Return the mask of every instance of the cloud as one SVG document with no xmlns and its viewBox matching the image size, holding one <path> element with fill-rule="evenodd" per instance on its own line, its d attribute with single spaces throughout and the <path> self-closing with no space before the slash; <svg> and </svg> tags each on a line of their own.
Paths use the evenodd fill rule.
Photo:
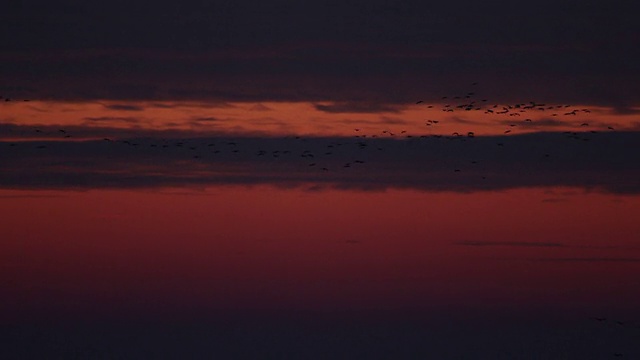
<svg viewBox="0 0 640 360">
<path fill-rule="evenodd" d="M 220 119 L 212 116 L 208 116 L 206 117 L 196 117 L 192 119 L 192 121 L 199 122 L 215 122 L 220 121 Z"/>
<path fill-rule="evenodd" d="M 138 118 L 130 117 L 115 117 L 103 116 L 101 117 L 84 117 L 83 120 L 91 122 L 120 122 L 133 123 L 137 123 L 140 121 Z"/>
<path fill-rule="evenodd" d="M 541 201 L 544 203 L 561 203 L 566 202 L 569 200 L 565 198 L 561 198 L 555 197 L 557 198 L 546 198 Z"/>
<path fill-rule="evenodd" d="M 71 134 L 77 132 L 100 139 L 114 135 L 111 140 L 73 141 L 34 141 L 0 142 L 2 172 L 0 176 L 0 188 L 67 188 L 201 186 L 216 184 L 267 184 L 290 187 L 309 187 L 381 191 L 389 188 L 461 192 L 492 191 L 530 187 L 565 187 L 624 194 L 640 194 L 640 154 L 629 150 L 640 141 L 640 133 L 613 132 L 590 134 L 591 142 L 573 140 L 560 133 L 535 133 L 512 136 L 479 136 L 472 138 L 427 137 L 398 140 L 388 138 L 364 139 L 333 137 L 312 138 L 231 136 L 207 136 L 204 131 L 140 131 L 121 129 L 108 129 L 110 136 L 100 135 L 100 128 L 76 128 L 66 130 Z"/>
<path fill-rule="evenodd" d="M 590 249 L 607 250 L 624 248 L 631 249 L 637 249 L 634 247 L 626 247 L 614 245 L 570 245 L 558 242 L 548 242 L 540 241 L 542 242 L 524 241 L 496 241 L 474 240 L 466 240 L 464 241 L 453 242 L 456 245 L 474 247 L 525 247 L 558 248 L 583 249 Z"/>
<path fill-rule="evenodd" d="M 250 110 L 255 111 L 269 111 L 273 110 L 273 109 L 260 103 L 256 104 L 251 107 L 250 106 Z"/>
<path fill-rule="evenodd" d="M 382 124 L 393 125 L 399 125 L 408 124 L 408 121 L 400 118 L 390 117 L 386 116 L 382 116 L 380 121 Z"/>
<path fill-rule="evenodd" d="M 635 115 L 640 114 L 640 107 L 624 106 L 615 106 L 612 113 L 616 115 Z"/>
<path fill-rule="evenodd" d="M 178 51 L 132 49 L 111 55 L 108 51 L 96 53 L 78 48 L 35 57 L 31 52 L 2 58 L 3 66 L 0 70 L 0 81 L 26 83 L 39 91 L 29 97 L 37 99 L 80 101 L 109 100 L 124 102 L 133 100 L 164 101 L 206 101 L 258 103 L 272 101 L 315 102 L 319 111 L 339 113 L 397 112 L 399 107 L 414 103 L 417 99 L 436 104 L 442 96 L 477 91 L 478 95 L 497 103 L 512 103 L 534 98 L 556 103 L 578 103 L 587 105 L 617 106 L 623 102 L 631 108 L 640 106 L 636 96 L 640 86 L 632 80 L 640 70 L 616 64 L 618 57 L 593 50 L 552 53 L 533 58 L 518 50 L 492 52 L 486 47 L 482 50 L 476 49 L 477 44 L 458 43 L 454 45 L 430 44 L 428 50 L 442 55 L 425 58 L 421 45 L 382 43 L 350 43 L 342 39 L 328 42 L 321 49 L 331 52 L 342 47 L 351 47 L 353 51 L 342 51 L 332 57 L 320 56 L 314 42 L 303 45 L 273 44 L 272 56 L 263 56 L 265 50 L 257 44 L 246 44 L 237 51 L 222 49 L 203 51 L 186 48 Z M 585 92 L 584 88 L 603 88 L 598 92 Z M 469 89 L 471 81 L 480 83 L 476 89 Z M 553 60 L 562 65 L 556 67 L 548 67 Z M 563 66 L 574 60 L 579 66 Z M 63 78 L 65 85 L 62 89 L 58 80 Z"/>
<path fill-rule="evenodd" d="M 320 104 L 314 104 L 315 108 L 320 111 L 330 113 L 390 113 L 399 113 L 401 109 L 397 106 L 394 106 L 390 104 L 386 104 L 367 102 L 339 102 L 326 105 Z"/>
<path fill-rule="evenodd" d="M 144 110 L 144 108 L 140 106 L 135 105 L 123 104 L 109 104 L 107 105 L 103 105 L 105 108 L 113 110 L 132 111 L 140 111 Z"/>
<path fill-rule="evenodd" d="M 179 108 L 196 107 L 207 108 L 232 108 L 236 106 L 227 103 L 222 101 L 190 102 L 183 102 L 185 101 L 177 103 L 171 102 L 153 102 L 146 105 L 152 108 L 170 109 Z"/>
<path fill-rule="evenodd" d="M 456 245 L 478 247 L 517 247 L 566 247 L 566 245 L 561 243 L 551 242 L 528 242 L 506 241 L 460 241 L 455 243 Z"/>
<path fill-rule="evenodd" d="M 97 125 L 91 124 L 91 120 L 87 120 L 87 124 L 81 125 L 18 125 L 14 124 L 0 123 L 0 140 L 25 139 L 53 139 L 58 140 L 65 139 L 65 136 L 71 136 L 74 141 L 101 138 L 119 139 L 138 138 L 189 138 L 219 135 L 219 132 L 214 130 L 183 130 L 167 129 L 163 130 L 145 129 L 135 127 L 131 128 L 108 126 L 113 119 L 134 123 L 136 119 L 104 117 L 104 119 L 94 120 Z M 185 125 L 182 123 L 175 123 L 176 126 Z M 63 134 L 60 130 L 64 130 Z"/>
<path fill-rule="evenodd" d="M 382 116 L 377 120 L 364 119 L 352 118 L 347 118 L 335 121 L 334 122 L 343 124 L 354 125 L 360 124 L 375 125 L 379 125 L 383 124 L 388 125 L 404 125 L 409 123 L 408 121 L 400 118 L 384 116 Z"/>
<path fill-rule="evenodd" d="M 563 258 L 541 258 L 531 259 L 531 261 L 542 262 L 566 262 L 571 263 L 582 262 L 605 263 L 615 262 L 620 263 L 640 263 L 640 258 L 626 257 L 587 257 L 583 258 L 579 257 L 565 257 Z"/>
<path fill-rule="evenodd" d="M 561 120 L 549 118 L 542 119 L 531 121 L 524 121 L 523 119 L 511 120 L 502 120 L 498 123 L 505 125 L 517 124 L 519 126 L 527 128 L 537 128 L 570 127 L 575 127 L 575 122 Z"/>
<path fill-rule="evenodd" d="M 480 121 L 476 121 L 462 118 L 457 116 L 454 116 L 449 119 L 452 121 L 452 122 L 461 124 L 470 125 L 481 125 L 484 123 Z"/>
<path fill-rule="evenodd" d="M 0 199 L 29 199 L 50 198 L 58 198 L 63 197 L 66 195 L 58 194 L 60 195 L 55 195 L 51 194 L 49 195 L 37 194 L 0 194 Z"/>
</svg>

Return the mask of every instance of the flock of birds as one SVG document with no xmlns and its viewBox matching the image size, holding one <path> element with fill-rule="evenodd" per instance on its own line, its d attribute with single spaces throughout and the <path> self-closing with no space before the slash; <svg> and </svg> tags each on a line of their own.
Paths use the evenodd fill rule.
<svg viewBox="0 0 640 360">
<path fill-rule="evenodd" d="M 443 120 L 427 119 L 423 125 L 430 134 L 411 134 L 404 130 L 381 129 L 378 133 L 365 134 L 362 128 L 354 128 L 353 141 L 346 138 L 338 138 L 324 145 L 324 149 L 304 149 L 304 144 L 286 149 L 281 148 L 273 149 L 243 147 L 243 138 L 231 139 L 227 138 L 211 139 L 205 142 L 201 139 L 154 139 L 126 138 L 118 139 L 105 136 L 101 141 L 137 148 L 144 147 L 162 149 L 182 149 L 184 154 L 195 160 L 215 159 L 215 155 L 223 153 L 234 154 L 251 150 L 256 157 L 278 159 L 298 156 L 306 167 L 324 172 L 349 169 L 365 164 L 369 158 L 376 158 L 368 152 L 367 156 L 354 155 L 352 159 L 338 164 L 332 158 L 339 149 L 349 147 L 364 150 L 384 151 L 385 142 L 379 139 L 389 139 L 415 141 L 423 141 L 430 138 L 452 141 L 472 141 L 476 136 L 475 131 L 455 132 L 448 134 L 431 134 L 433 128 L 437 128 L 443 124 Z M 536 125 L 536 121 L 528 117 L 524 119 L 516 121 L 516 117 L 524 117 L 531 113 L 543 113 L 552 112 L 549 116 L 573 116 L 591 113 L 590 109 L 573 107 L 566 104 L 554 105 L 531 101 L 505 105 L 497 104 L 490 104 L 488 99 L 476 97 L 476 90 L 465 92 L 461 95 L 451 96 L 442 96 L 439 104 L 427 104 L 422 100 L 416 101 L 416 105 L 424 105 L 428 108 L 435 108 L 439 106 L 442 111 L 448 113 L 458 111 L 466 112 L 479 111 L 489 115 L 506 116 L 511 120 L 497 122 L 507 127 L 502 131 L 504 136 L 510 135 L 519 127 L 530 127 Z M 74 137 L 71 129 L 56 129 L 50 126 L 32 128 L 28 138 L 61 138 L 70 140 Z M 587 122 L 581 122 L 574 131 L 565 131 L 564 134 L 568 139 L 587 142 L 591 140 L 590 134 L 596 134 L 598 130 L 588 130 L 591 125 Z M 43 150 L 54 144 L 38 142 L 35 148 Z M 29 99 L 16 100 L 11 97 L 1 97 L 5 102 L 14 101 L 29 101 Z M 506 142 L 497 137 L 495 146 L 504 147 Z M 460 174 L 464 169 L 459 166 L 455 166 L 450 170 Z M 288 138 L 304 142 L 308 139 L 298 136 Z M 469 164 L 473 166 L 478 164 L 478 159 L 469 159 Z M 540 154 L 542 158 L 550 158 L 553 154 L 547 153 Z M 8 145 L 14 147 L 23 143 L 14 141 Z M 615 130 L 612 126 L 608 126 L 605 131 Z M 475 89 L 479 83 L 471 83 Z M 487 179 L 484 174 L 481 179 Z"/>
<path fill-rule="evenodd" d="M 474 131 L 456 132 L 449 134 L 411 134 L 404 130 L 381 129 L 378 133 L 365 134 L 362 128 L 355 128 L 353 138 L 336 138 L 327 140 L 324 149 L 252 149 L 255 157 L 276 159 L 297 156 L 307 168 L 315 168 L 325 172 L 362 166 L 367 162 L 364 157 L 355 156 L 352 160 L 339 164 L 337 170 L 334 162 L 332 167 L 325 160 L 337 153 L 340 149 L 349 147 L 363 151 L 370 149 L 374 152 L 383 151 L 385 142 L 391 140 L 422 141 L 427 138 L 442 139 L 441 141 L 473 141 L 476 136 Z M 562 116 L 571 117 L 591 113 L 589 108 L 576 108 L 566 104 L 548 104 L 531 101 L 505 105 L 497 104 L 489 104 L 489 100 L 476 98 L 476 91 L 468 91 L 461 95 L 451 96 L 442 96 L 439 104 L 428 104 L 423 100 L 416 101 L 415 105 L 423 105 L 430 109 L 439 108 L 444 113 L 477 111 L 490 116 L 504 116 L 511 120 L 498 123 L 506 126 L 502 135 L 507 136 L 519 127 L 533 126 L 536 121 L 526 116 L 530 113 L 543 113 L 552 117 Z M 133 148 L 180 149 L 193 159 L 198 160 L 221 153 L 236 154 L 247 150 L 242 146 L 242 138 L 232 140 L 226 137 L 222 140 L 202 139 L 151 139 L 129 138 L 120 139 L 105 137 L 101 141 Z M 62 139 L 75 140 L 72 130 L 59 128 L 52 126 L 41 126 L 31 128 L 32 134 L 21 133 L 25 139 L 41 138 L 58 140 Z M 583 142 L 591 141 L 589 134 L 595 134 L 599 130 L 590 130 L 589 122 L 581 122 L 577 127 L 580 131 L 568 131 L 562 132 L 567 139 Z M 627 328 L 640 328 L 632 323 L 600 317 L 589 318 L 599 323 Z M 424 125 L 428 129 L 438 128 L 444 120 L 426 119 Z M 7 144 L 11 147 L 22 146 L 30 146 L 31 141 L 14 141 Z M 303 148 L 307 138 L 299 136 L 289 136 L 288 140 L 299 142 Z M 42 150 L 54 145 L 53 140 L 46 143 L 38 142 L 37 149 Z M 18 100 L 8 97 L 0 96 L 0 101 L 9 102 L 15 101 L 28 102 L 29 99 Z M 505 142 L 497 140 L 494 146 L 505 147 Z M 470 159 L 469 164 L 474 165 L 479 164 L 477 160 Z M 457 173 L 463 171 L 459 166 L 451 170 Z M 613 126 L 607 126 L 603 131 L 614 131 Z M 623 357 L 624 353 L 616 352 L 613 357 Z M 551 154 L 543 153 L 542 158 L 549 158 Z M 472 83 L 473 88 L 479 84 Z"/>
</svg>

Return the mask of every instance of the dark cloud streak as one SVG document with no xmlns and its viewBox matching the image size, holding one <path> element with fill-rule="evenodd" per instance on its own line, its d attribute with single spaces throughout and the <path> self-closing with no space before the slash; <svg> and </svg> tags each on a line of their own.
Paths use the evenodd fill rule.
<svg viewBox="0 0 640 360">
<path fill-rule="evenodd" d="M 330 113 L 400 113 L 400 106 L 393 106 L 386 104 L 368 102 L 342 102 L 340 103 L 335 103 L 326 105 L 316 104 L 313 106 L 320 111 Z"/>
<path fill-rule="evenodd" d="M 459 192 L 492 191 L 528 187 L 574 187 L 589 190 L 628 194 L 640 194 L 640 152 L 630 151 L 640 143 L 640 133 L 608 133 L 588 134 L 590 142 L 572 138 L 560 133 L 538 133 L 514 136 L 500 136 L 443 138 L 429 137 L 405 139 L 312 138 L 216 137 L 182 138 L 172 137 L 166 132 L 161 136 L 145 138 L 137 137 L 95 141 L 37 141 L 9 143 L 0 141 L 0 186 L 6 188 L 52 188 L 155 187 L 226 184 L 245 185 L 270 184 L 276 186 L 314 186 L 318 189 L 327 188 L 364 190 L 382 190 L 390 188 Z"/>
<path fill-rule="evenodd" d="M 531 259 L 531 261 L 540 262 L 570 263 L 577 263 L 581 262 L 594 263 L 640 263 L 640 258 L 626 257 L 588 257 L 583 258 L 579 257 L 569 257 L 567 258 L 543 258 Z"/>
<path fill-rule="evenodd" d="M 103 106 L 107 109 L 113 110 L 132 111 L 140 111 L 144 110 L 144 108 L 140 106 L 135 105 L 121 104 L 108 104 L 110 105 L 105 105 Z"/>
<path fill-rule="evenodd" d="M 506 241 L 462 241 L 454 243 L 457 245 L 476 247 L 500 247 L 504 246 L 509 247 L 552 247 L 550 248 L 566 247 L 566 245 L 562 243 L 550 242 L 528 242 Z"/>
</svg>

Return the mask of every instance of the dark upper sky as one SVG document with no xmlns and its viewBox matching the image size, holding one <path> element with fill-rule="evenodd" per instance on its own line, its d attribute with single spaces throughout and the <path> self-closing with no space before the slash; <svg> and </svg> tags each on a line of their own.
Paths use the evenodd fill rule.
<svg viewBox="0 0 640 360">
<path fill-rule="evenodd" d="M 288 101 L 327 100 L 355 101 L 370 100 L 392 103 L 404 103 L 418 98 L 439 99 L 440 94 L 459 89 L 473 81 L 483 82 L 487 96 L 506 100 L 539 97 L 546 99 L 614 106 L 623 110 L 638 104 L 640 69 L 640 28 L 636 20 L 640 6 L 631 2 L 621 5 L 598 1 L 479 2 L 475 1 L 325 1 L 305 2 L 283 1 L 157 1 L 144 4 L 130 1 L 54 3 L 40 0 L 14 2 L 4 5 L 0 17 L 0 91 L 11 96 L 28 96 L 46 99 L 220 99 L 232 101 L 284 100 Z"/>
</svg>

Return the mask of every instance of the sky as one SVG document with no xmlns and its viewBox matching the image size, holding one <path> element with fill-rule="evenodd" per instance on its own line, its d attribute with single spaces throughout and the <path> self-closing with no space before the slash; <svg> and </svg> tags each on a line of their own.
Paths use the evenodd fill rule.
<svg viewBox="0 0 640 360">
<path fill-rule="evenodd" d="M 3 10 L 1 43 L 3 92 L 45 99 L 83 100 L 112 99 L 239 101 L 320 101 L 373 104 L 378 106 L 405 105 L 419 99 L 435 100 L 472 82 L 483 82 L 487 96 L 503 102 L 538 99 L 613 107 L 620 111 L 631 111 L 637 104 L 640 51 L 634 44 L 640 32 L 634 15 L 640 10 L 635 3 L 606 3 L 599 1 L 476 2 L 472 1 L 427 2 L 421 1 L 318 1 L 301 3 L 289 1 L 263 2 L 258 1 L 210 2 L 193 1 L 140 3 L 122 2 L 90 3 L 33 1 L 8 4 Z"/>
<path fill-rule="evenodd" d="M 0 351 L 3 358 L 133 357 L 308 358 L 556 358 L 595 359 L 638 355 L 637 279 L 640 274 L 640 181 L 640 28 L 638 3 L 593 1 L 258 1 L 55 2 L 36 0 L 5 3 L 0 14 L 0 219 L 0 293 L 0 337 L 11 343 Z"/>
</svg>

